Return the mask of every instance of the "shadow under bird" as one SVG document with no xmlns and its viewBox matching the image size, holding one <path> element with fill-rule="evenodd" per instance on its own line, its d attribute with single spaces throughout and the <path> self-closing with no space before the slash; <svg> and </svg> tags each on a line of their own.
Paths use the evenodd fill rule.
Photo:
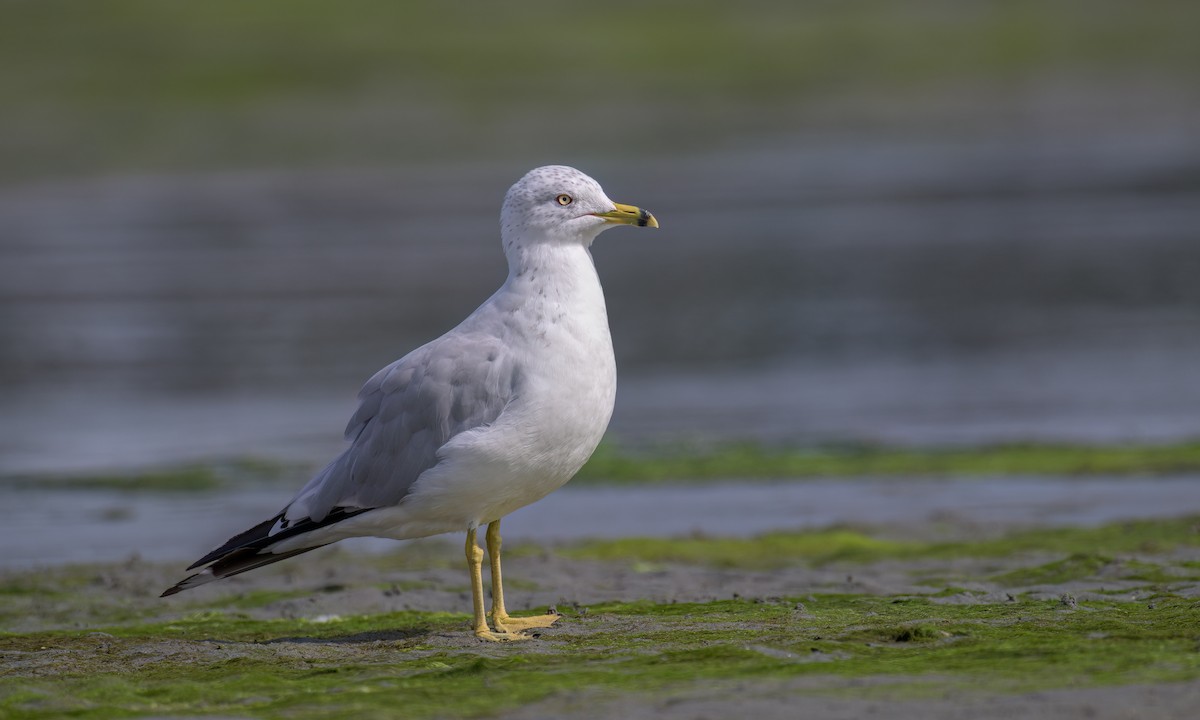
<svg viewBox="0 0 1200 720">
<path fill-rule="evenodd" d="M 466 555 L 472 588 L 474 633 L 481 639 L 496 641 L 526 639 L 525 629 L 553 625 L 558 615 L 513 618 L 505 611 L 501 572 L 500 518 L 559 489 L 583 466 L 603 437 L 615 403 L 616 370 L 603 293 L 589 249 L 598 234 L 619 224 L 658 228 L 657 220 L 645 210 L 612 202 L 594 179 L 571 167 L 550 166 L 533 169 L 507 191 L 501 213 L 501 235 L 510 273 L 501 288 L 454 329 L 377 372 L 360 390 L 358 407 L 346 429 L 347 449 L 317 474 L 278 514 L 228 540 L 187 569 L 204 568 L 164 592 L 164 596 L 270 564 L 346 538 L 362 536 L 409 539 L 465 530 Z M 482 583 L 483 550 L 476 543 L 477 529 L 485 525 L 492 583 L 492 627 L 487 626 Z"/>
</svg>

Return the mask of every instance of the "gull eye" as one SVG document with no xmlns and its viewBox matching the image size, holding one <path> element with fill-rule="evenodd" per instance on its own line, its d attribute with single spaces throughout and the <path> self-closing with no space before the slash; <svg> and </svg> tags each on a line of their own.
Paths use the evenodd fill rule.
<svg viewBox="0 0 1200 720">
<path fill-rule="evenodd" d="M 566 194 L 559 194 L 556 198 L 556 202 L 561 206 L 566 206 L 572 203 L 573 199 L 570 195 Z"/>
</svg>

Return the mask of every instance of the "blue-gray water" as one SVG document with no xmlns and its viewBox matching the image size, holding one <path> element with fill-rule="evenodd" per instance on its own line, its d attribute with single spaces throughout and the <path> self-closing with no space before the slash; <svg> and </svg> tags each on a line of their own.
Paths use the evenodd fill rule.
<svg viewBox="0 0 1200 720">
<path fill-rule="evenodd" d="M 709 536 L 744 537 L 776 530 L 805 530 L 840 525 L 901 527 L 906 534 L 920 536 L 922 527 L 950 523 L 979 530 L 1058 526 L 1092 526 L 1113 521 L 1200 514 L 1200 483 L 1196 477 L 1154 478 L 1101 478 L 1005 477 L 949 480 L 907 478 L 811 480 L 783 483 L 735 482 L 711 485 L 642 487 L 568 487 L 510 515 L 503 521 L 504 537 L 509 540 L 566 541 L 588 538 Z M 236 533 L 273 515 L 291 496 L 291 489 L 258 487 L 209 493 L 124 493 L 109 491 L 12 490 L 0 486 L 0 501 L 7 507 L 21 507 L 0 525 L 0 568 L 36 566 L 78 562 L 116 562 L 134 555 L 153 561 L 190 562 Z M 367 552 L 389 551 L 403 547 L 394 540 L 365 538 L 342 542 L 339 546 Z"/>
<path fill-rule="evenodd" d="M 1150 440 L 1200 436 L 1200 143 L 1192 135 L 1146 133 L 897 142 L 808 137 L 694 157 L 580 162 L 617 200 L 647 206 L 663 223 L 657 233 L 617 229 L 600 238 L 593 250 L 607 293 L 621 376 L 612 436 L 629 444 L 690 436 L 803 443 L 863 441 L 933 444 L 1014 440 Z M 336 451 L 358 387 L 374 370 L 449 328 L 492 292 L 505 275 L 495 219 L 504 190 L 526 167 L 463 166 L 421 171 L 214 175 L 99 179 L 0 189 L 0 473 L 78 471 L 244 455 L 318 461 Z"/>
</svg>

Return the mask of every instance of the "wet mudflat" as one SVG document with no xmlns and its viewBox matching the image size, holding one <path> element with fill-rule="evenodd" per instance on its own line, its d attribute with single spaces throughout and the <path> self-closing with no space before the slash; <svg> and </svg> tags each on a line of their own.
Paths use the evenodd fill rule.
<svg viewBox="0 0 1200 720">
<path fill-rule="evenodd" d="M 318 717 L 334 712 L 386 718 L 401 702 L 411 717 L 692 717 L 721 708 L 733 693 L 763 717 L 794 717 L 797 708 L 850 717 L 874 709 L 902 717 L 951 717 L 970 707 L 986 718 L 1016 712 L 1029 717 L 1187 717 L 1200 685 L 1200 512 L 1189 494 L 1190 480 L 1127 478 L 1112 485 L 1142 486 L 1142 495 L 1178 499 L 1174 507 L 1135 507 L 1128 494 L 1103 491 L 1104 481 L 1082 479 L 1052 502 L 1015 488 L 1053 512 L 1039 513 L 987 494 L 988 482 L 943 480 L 934 485 L 910 484 L 908 506 L 903 481 L 839 481 L 863 498 L 859 514 L 850 513 L 817 483 L 809 499 L 846 514 L 837 524 L 759 531 L 639 535 L 632 525 L 606 539 L 564 535 L 523 540 L 515 516 L 505 564 L 510 609 L 524 613 L 559 612 L 561 621 L 530 641 L 500 645 L 478 642 L 470 633 L 467 579 L 458 538 L 419 540 L 382 553 L 378 547 L 336 546 L 165 600 L 156 596 L 179 577 L 183 564 L 132 556 L 120 561 L 10 567 L 1 575 L 0 706 L 17 717 L 216 714 L 238 717 Z M 570 502 L 601 503 L 616 488 L 559 492 L 567 504 L 531 507 L 570 521 Z M 666 499 L 711 491 L 719 506 L 737 486 L 675 487 Z M 933 497 L 968 497 L 973 486 L 983 491 L 953 513 Z M 882 503 L 912 511 L 908 517 L 876 514 Z M 624 489 L 632 507 L 646 498 L 635 489 Z M 806 485 L 762 484 L 762 492 Z"/>
<path fill-rule="evenodd" d="M 895 530 L 799 534 L 754 540 L 734 554 L 704 551 L 721 563 L 653 560 L 625 546 L 581 543 L 549 547 L 515 544 L 508 565 L 510 605 L 524 612 L 561 612 L 560 622 L 530 641 L 500 645 L 480 643 L 469 633 L 466 579 L 456 543 L 425 544 L 418 552 L 382 557 L 331 550 L 166 601 L 156 596 L 179 573 L 176 567 L 142 561 L 4 573 L 1 703 L 18 717 L 215 713 L 244 717 L 317 716 L 337 711 L 382 718 L 403 702 L 410 716 L 587 717 L 686 717 L 731 691 L 746 695 L 769 717 L 791 717 L 796 707 L 884 708 L 905 718 L 947 714 L 952 706 L 1022 707 L 1036 717 L 1073 716 L 1123 717 L 1137 707 L 1152 708 L 1158 717 L 1185 716 L 1199 670 L 1195 613 L 1200 612 L 1200 519 L 1098 528 L 1089 534 L 1045 532 L 973 542 L 951 554 L 938 542 L 908 545 Z M 1104 700 L 1115 695 L 1138 701 L 1111 706 Z M 1082 543 L 1092 551 L 1063 552 Z"/>
</svg>

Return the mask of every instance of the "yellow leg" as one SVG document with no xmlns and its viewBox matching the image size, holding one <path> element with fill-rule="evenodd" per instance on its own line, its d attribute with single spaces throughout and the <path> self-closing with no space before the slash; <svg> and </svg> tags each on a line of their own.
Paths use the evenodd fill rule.
<svg viewBox="0 0 1200 720">
<path fill-rule="evenodd" d="M 498 631 L 510 633 L 524 629 L 548 627 L 558 620 L 558 614 L 552 614 L 523 618 L 514 618 L 508 615 L 504 602 L 500 559 L 501 539 L 499 531 L 500 520 L 496 520 L 489 524 L 486 534 L 486 542 L 490 561 L 492 585 L 492 621 Z"/>
<path fill-rule="evenodd" d="M 483 555 L 483 550 L 476 545 L 476 529 L 468 529 L 466 541 L 465 551 L 468 564 L 472 588 L 473 612 L 473 629 L 476 636 L 480 639 L 497 642 L 528 639 L 528 636 L 498 627 L 499 632 L 493 633 L 488 627 L 486 620 L 481 570 Z"/>
</svg>

